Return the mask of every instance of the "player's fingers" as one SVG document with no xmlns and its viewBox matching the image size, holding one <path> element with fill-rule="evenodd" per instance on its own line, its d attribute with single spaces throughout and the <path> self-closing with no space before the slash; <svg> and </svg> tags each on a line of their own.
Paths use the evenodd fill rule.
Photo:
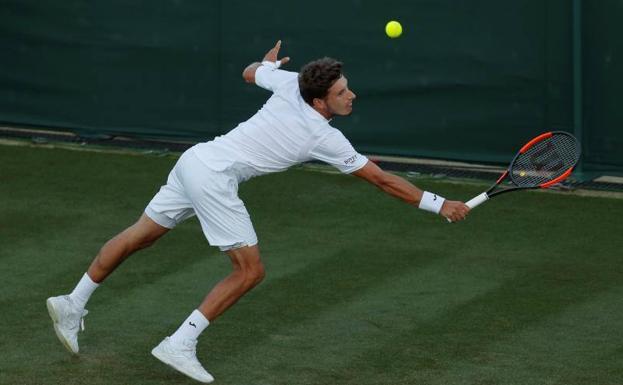
<svg viewBox="0 0 623 385">
<path fill-rule="evenodd" d="M 277 54 L 279 50 L 279 48 L 281 44 L 281 40 L 278 40 L 274 47 L 273 47 L 266 53 L 265 58 L 266 60 L 275 61 L 276 61 Z"/>
<path fill-rule="evenodd" d="M 457 212 L 455 212 L 455 221 L 459 221 L 464 220 L 467 214 L 464 210 L 457 210 Z"/>
<path fill-rule="evenodd" d="M 278 40 L 276 44 L 272 49 L 271 51 L 274 51 L 276 54 L 279 50 L 281 45 L 281 40 Z"/>
<path fill-rule="evenodd" d="M 290 61 L 290 57 L 285 57 L 280 60 L 282 65 L 288 63 Z"/>
</svg>

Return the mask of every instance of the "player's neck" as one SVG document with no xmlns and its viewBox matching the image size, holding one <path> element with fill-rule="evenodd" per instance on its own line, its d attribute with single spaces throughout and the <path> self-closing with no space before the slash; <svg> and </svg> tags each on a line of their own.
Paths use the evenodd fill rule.
<svg viewBox="0 0 623 385">
<path fill-rule="evenodd" d="M 327 109 L 321 109 L 314 106 L 312 108 L 316 111 L 327 120 L 331 120 L 334 116 L 331 112 L 326 110 Z"/>
</svg>

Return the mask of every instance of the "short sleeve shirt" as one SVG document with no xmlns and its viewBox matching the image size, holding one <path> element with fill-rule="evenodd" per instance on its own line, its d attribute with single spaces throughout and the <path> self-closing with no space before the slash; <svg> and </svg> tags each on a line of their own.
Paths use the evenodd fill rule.
<svg viewBox="0 0 623 385">
<path fill-rule="evenodd" d="M 306 103 L 300 95 L 297 73 L 277 69 L 262 65 L 256 70 L 255 81 L 258 86 L 272 92 L 271 96 L 258 112 L 246 121 L 241 123 L 231 131 L 209 142 L 197 144 L 193 149 L 201 161 L 215 171 L 234 170 L 241 181 L 262 174 L 282 171 L 294 165 L 311 160 L 318 160 L 328 163 L 344 173 L 351 173 L 361 168 L 367 163 L 368 159 L 356 151 L 346 137 L 337 129 L 331 126 L 328 120 Z"/>
</svg>

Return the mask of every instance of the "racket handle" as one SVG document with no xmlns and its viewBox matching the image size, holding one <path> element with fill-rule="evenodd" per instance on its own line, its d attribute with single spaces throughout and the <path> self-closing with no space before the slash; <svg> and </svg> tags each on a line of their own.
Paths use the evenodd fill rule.
<svg viewBox="0 0 623 385">
<path fill-rule="evenodd" d="M 475 208 L 476 207 L 489 199 L 488 193 L 484 192 L 483 193 L 473 198 L 467 202 L 465 204 L 471 209 Z M 448 222 L 453 223 L 451 222 L 453 221 L 448 218 L 447 219 Z"/>
<path fill-rule="evenodd" d="M 471 209 L 472 209 L 483 203 L 489 199 L 489 195 L 485 192 L 473 198 L 467 202 L 466 203 L 467 206 Z"/>
</svg>

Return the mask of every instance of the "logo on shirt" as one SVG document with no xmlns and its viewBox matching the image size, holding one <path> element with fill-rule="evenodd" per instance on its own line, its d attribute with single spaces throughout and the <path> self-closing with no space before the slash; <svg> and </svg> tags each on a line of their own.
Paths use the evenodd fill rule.
<svg viewBox="0 0 623 385">
<path fill-rule="evenodd" d="M 344 160 L 344 164 L 346 165 L 353 164 L 356 160 L 358 156 L 358 154 L 356 154 Z"/>
</svg>

